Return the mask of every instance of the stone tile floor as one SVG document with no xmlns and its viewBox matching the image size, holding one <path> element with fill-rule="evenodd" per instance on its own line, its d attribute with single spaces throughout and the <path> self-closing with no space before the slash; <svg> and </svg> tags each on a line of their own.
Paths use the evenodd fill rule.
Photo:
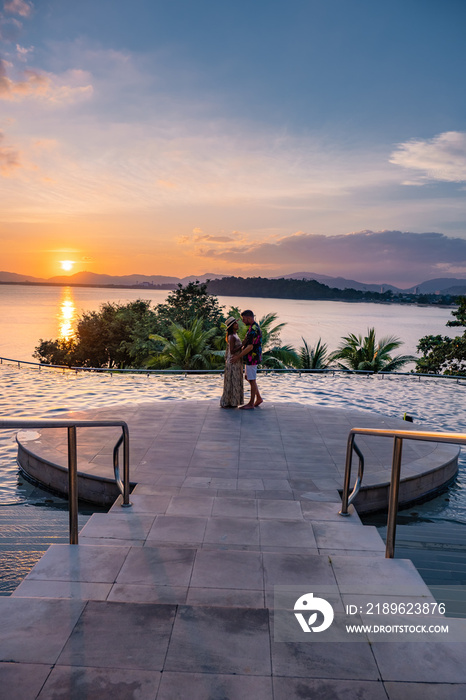
<svg viewBox="0 0 466 700">
<path fill-rule="evenodd" d="M 455 641 L 387 641 L 361 633 L 350 643 L 341 640 L 339 629 L 345 622 L 345 605 L 360 605 L 365 601 L 434 601 L 410 560 L 385 560 L 383 543 L 374 527 L 364 527 L 354 509 L 349 518 L 340 518 L 337 487 L 341 489 L 344 445 L 349 428 L 355 425 L 391 425 L 399 422 L 377 416 L 286 404 L 262 407 L 255 412 L 222 411 L 211 402 L 162 402 L 98 412 L 101 417 L 130 417 L 130 432 L 135 445 L 132 479 L 138 481 L 130 509 L 121 509 L 118 500 L 108 514 L 93 514 L 80 535 L 80 545 L 53 545 L 9 598 L 0 598 L 0 683 L 6 698 L 53 700 L 92 698 L 171 700 L 272 700 L 358 698 L 365 700 L 456 699 L 466 697 L 466 628 L 463 620 L 455 622 Z M 295 600 L 297 587 L 328 598 L 336 612 L 332 640 L 313 643 L 303 636 L 279 642 L 281 632 L 274 626 L 282 612 L 295 630 L 294 616 L 275 594 L 279 586 Z M 371 454 L 372 474 L 384 471 L 392 446 L 368 441 L 363 449 Z M 105 434 L 105 446 L 96 439 L 85 458 L 108 456 L 111 442 Z M 418 449 L 404 454 L 407 465 L 421 457 Z M 430 460 L 433 450 L 425 449 L 424 458 Z"/>
</svg>

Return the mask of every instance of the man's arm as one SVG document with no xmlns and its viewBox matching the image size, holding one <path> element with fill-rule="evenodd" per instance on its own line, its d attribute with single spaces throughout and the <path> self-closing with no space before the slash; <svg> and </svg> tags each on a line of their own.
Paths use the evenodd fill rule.
<svg viewBox="0 0 466 700">
<path fill-rule="evenodd" d="M 232 357 L 231 360 L 232 362 L 236 362 L 240 360 L 243 356 L 249 353 L 253 349 L 253 345 L 251 344 L 247 346 L 242 350 L 242 351 Z"/>
</svg>

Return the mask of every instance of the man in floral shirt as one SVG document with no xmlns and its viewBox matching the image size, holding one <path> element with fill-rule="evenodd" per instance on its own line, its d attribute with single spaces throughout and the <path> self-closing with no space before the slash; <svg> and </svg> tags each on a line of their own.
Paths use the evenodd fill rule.
<svg viewBox="0 0 466 700">
<path fill-rule="evenodd" d="M 260 327 L 254 319 L 254 313 L 250 310 L 244 310 L 241 315 L 244 324 L 248 326 L 248 331 L 242 344 L 242 348 L 240 352 L 232 358 L 232 362 L 238 361 L 244 357 L 245 367 L 245 376 L 250 385 L 251 395 L 249 402 L 239 408 L 246 409 L 253 409 L 261 404 L 263 401 L 258 388 L 256 379 L 257 375 L 257 365 L 262 361 L 262 335 Z"/>
</svg>

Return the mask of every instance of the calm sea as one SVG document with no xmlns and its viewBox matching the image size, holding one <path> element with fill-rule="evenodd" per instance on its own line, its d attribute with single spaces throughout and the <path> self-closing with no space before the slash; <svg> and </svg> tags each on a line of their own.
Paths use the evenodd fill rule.
<svg viewBox="0 0 466 700">
<path fill-rule="evenodd" d="M 287 324 L 281 334 L 282 342 L 298 347 L 302 344 L 302 336 L 312 345 L 321 337 L 331 350 L 336 349 L 342 336 L 352 333 L 365 334 L 367 328 L 375 327 L 377 336 L 396 335 L 405 343 L 399 352 L 406 354 L 415 354 L 418 340 L 427 334 L 455 335 L 455 328 L 446 328 L 445 324 L 451 316 L 451 309 L 406 305 L 320 301 L 309 301 L 239 297 L 219 297 L 219 303 L 227 309 L 231 306 L 242 308 L 252 308 L 258 318 L 270 312 L 277 312 L 279 321 Z M 108 301 L 125 303 L 140 298 L 149 300 L 155 305 L 165 301 L 168 292 L 160 290 L 134 290 L 66 287 L 31 287 L 16 285 L 0 285 L 0 356 L 29 361 L 39 340 L 68 336 L 78 316 L 84 311 L 98 310 L 102 303 Z"/>
<path fill-rule="evenodd" d="M 178 377 L 114 376 L 61 373 L 22 368 L 7 363 L 0 366 L 0 416 L 60 416 L 63 412 L 143 400 L 218 399 L 221 393 L 221 377 Z M 466 432 L 466 383 L 437 379 L 394 378 L 382 380 L 378 377 L 280 376 L 272 374 L 260 379 L 264 394 L 271 400 L 281 400 L 342 408 L 351 407 L 399 417 L 406 411 L 414 416 L 415 424 L 439 430 Z M 419 338 L 427 334 L 455 334 L 444 325 L 451 316 L 449 309 L 431 307 L 220 297 L 223 306 L 251 307 L 258 317 L 270 312 L 278 313 L 279 321 L 287 324 L 282 332 L 282 341 L 299 347 L 302 335 L 311 345 L 320 337 L 332 349 L 336 348 L 342 335 L 363 332 L 373 326 L 379 336 L 395 334 L 405 342 L 399 352 L 414 354 Z M 15 460 L 16 450 L 13 432 L 3 431 L 0 436 L 0 593 L 7 594 L 12 591 L 51 542 L 67 542 L 68 518 L 65 501 L 27 484 L 18 472 Z M 158 291 L 56 287 L 31 287 L 0 285 L 0 356 L 31 361 L 33 351 L 40 338 L 64 337 L 70 333 L 78 315 L 85 310 L 97 310 L 103 301 L 126 301 L 144 298 L 160 304 L 168 292 Z M 429 584 L 441 582 L 445 567 L 456 567 L 456 582 L 466 583 L 466 558 L 463 533 L 466 526 L 466 459 L 461 457 L 459 479 L 447 492 L 428 502 L 400 513 L 396 553 L 412 558 Z M 88 515 L 82 512 L 81 524 Z"/>
</svg>

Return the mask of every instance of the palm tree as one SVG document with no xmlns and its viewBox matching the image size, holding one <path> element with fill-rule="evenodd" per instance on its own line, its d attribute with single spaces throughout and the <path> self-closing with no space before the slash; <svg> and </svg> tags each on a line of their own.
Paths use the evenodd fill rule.
<svg viewBox="0 0 466 700">
<path fill-rule="evenodd" d="M 278 369 L 286 368 L 290 366 L 299 367 L 299 358 L 294 348 L 290 345 L 281 345 L 280 336 L 280 332 L 287 323 L 276 323 L 279 314 L 272 312 L 265 315 L 258 320 L 262 334 L 262 359 L 261 366 Z M 246 335 L 247 329 L 241 318 L 241 313 L 238 307 L 230 307 L 228 314 L 234 316 L 238 319 L 239 330 L 237 331 L 242 341 Z"/>
<path fill-rule="evenodd" d="M 327 349 L 327 344 L 323 343 L 322 342 L 320 337 L 313 348 L 310 348 L 308 344 L 304 338 L 302 338 L 303 344 L 299 351 L 299 367 L 303 369 L 323 369 L 327 367 L 329 361 Z"/>
<path fill-rule="evenodd" d="M 160 335 L 151 335 L 150 339 L 163 343 L 162 351 L 148 360 L 145 366 L 155 368 L 192 369 L 211 369 L 216 363 L 216 358 L 224 357 L 226 351 L 214 349 L 211 345 L 211 341 L 218 331 L 216 327 L 203 331 L 203 320 L 196 318 L 185 328 L 176 323 L 172 323 L 170 329 L 172 337 L 168 338 Z"/>
<path fill-rule="evenodd" d="M 330 355 L 330 360 L 342 360 L 336 364 L 340 367 L 345 369 L 366 370 L 376 372 L 382 371 L 386 372 L 400 370 L 406 363 L 416 361 L 416 357 L 409 355 L 399 355 L 391 358 L 390 353 L 404 343 L 394 336 L 386 336 L 376 343 L 375 328 L 370 328 L 365 336 L 352 334 L 342 338 L 342 342 L 337 350 Z"/>
</svg>

